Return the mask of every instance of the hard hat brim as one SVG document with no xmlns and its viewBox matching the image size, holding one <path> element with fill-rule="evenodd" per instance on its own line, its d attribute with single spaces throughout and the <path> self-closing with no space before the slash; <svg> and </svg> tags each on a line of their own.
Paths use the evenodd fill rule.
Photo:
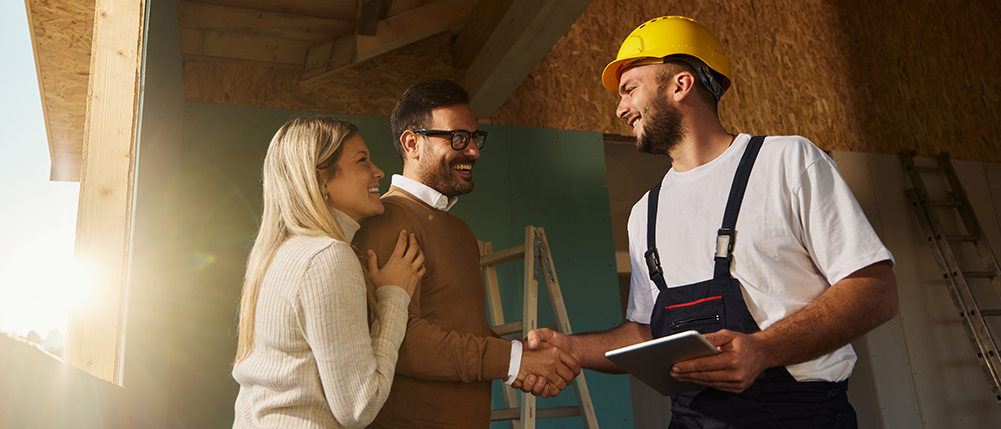
<svg viewBox="0 0 1001 429">
<path fill-rule="evenodd" d="M 623 58 L 609 63 L 604 69 L 601 79 L 602 84 L 606 89 L 617 93 L 622 70 L 627 63 L 637 60 L 639 58 Z"/>
</svg>

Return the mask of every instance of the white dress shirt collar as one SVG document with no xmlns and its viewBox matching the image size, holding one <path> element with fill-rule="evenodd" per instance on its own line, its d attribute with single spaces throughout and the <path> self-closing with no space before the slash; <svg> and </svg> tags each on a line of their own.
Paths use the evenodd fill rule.
<svg viewBox="0 0 1001 429">
<path fill-rule="evenodd" d="M 436 190 L 418 181 L 400 175 L 394 174 L 392 177 L 391 185 L 404 190 L 433 208 L 447 212 L 457 201 L 457 197 L 447 197 Z"/>
</svg>

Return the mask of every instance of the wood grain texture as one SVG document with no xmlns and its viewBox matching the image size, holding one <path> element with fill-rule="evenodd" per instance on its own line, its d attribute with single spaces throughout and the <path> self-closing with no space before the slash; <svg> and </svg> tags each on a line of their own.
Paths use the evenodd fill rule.
<svg viewBox="0 0 1001 429">
<path fill-rule="evenodd" d="M 300 69 L 270 67 L 263 64 L 243 64 L 206 61 L 188 56 L 184 56 L 184 74 L 185 100 L 190 101 L 335 113 L 350 112 L 357 115 L 389 116 L 399 96 L 413 83 L 435 79 L 455 79 L 451 65 L 450 38 L 448 32 L 436 35 L 357 65 L 352 68 L 340 70 L 323 81 L 312 85 L 300 85 Z"/>
<path fill-rule="evenodd" d="M 353 20 L 341 20 L 312 16 L 252 9 L 241 7 L 208 4 L 191 1 L 177 1 L 178 24 L 180 28 L 212 32 L 245 34 L 265 38 L 296 40 L 310 43 L 353 32 L 355 26 Z"/>
<path fill-rule="evenodd" d="M 194 0 L 200 3 L 223 5 L 268 11 L 327 18 L 354 22 L 357 16 L 357 0 Z"/>
<path fill-rule="evenodd" d="M 81 152 L 84 125 L 94 17 L 94 0 L 27 0 L 26 5 L 29 17 L 43 108 L 46 124 L 50 156 L 52 160 L 51 180 L 79 181 Z"/>
<path fill-rule="evenodd" d="M 721 122 L 731 131 L 809 136 L 822 149 L 893 154 L 913 147 L 926 157 L 947 149 L 955 159 L 1001 162 L 997 105 L 1001 99 L 1001 78 L 988 69 L 1001 61 L 1001 41 L 990 33 L 1001 12 L 998 3 L 985 0 L 957 3 L 935 0 L 903 5 L 895 2 L 852 0 L 828 1 L 765 0 L 756 2 L 728 0 L 699 2 L 661 1 L 628 2 L 596 0 L 492 119 L 494 123 L 596 131 L 625 135 L 630 131 L 613 116 L 618 97 L 600 86 L 599 75 L 605 64 L 614 59 L 619 44 L 640 22 L 670 13 L 693 17 L 714 31 L 730 58 L 734 84 L 720 103 Z"/>
<path fill-rule="evenodd" d="M 130 256 L 136 133 L 138 120 L 135 114 L 139 107 L 141 51 L 145 0 L 97 0 L 95 7 L 94 39 L 87 107 L 75 249 L 75 257 L 94 271 L 95 287 L 88 301 L 73 311 L 68 321 L 65 354 L 67 362 L 103 379 L 116 383 L 120 382 L 125 306 Z"/>
<path fill-rule="evenodd" d="M 733 85 L 719 105 L 723 126 L 734 132 L 805 135 L 825 150 L 894 154 L 903 149 L 915 149 L 924 157 L 948 150 L 954 159 L 1001 162 L 1001 121 L 997 107 L 1001 102 L 1001 78 L 992 68 L 1001 62 L 1001 39 L 991 33 L 1001 13 L 1001 3 L 985 0 L 962 2 L 931 0 L 902 4 L 885 0 L 709 0 L 697 3 L 674 0 L 594 0 L 496 112 L 486 122 L 628 135 L 629 129 L 613 115 L 619 97 L 601 87 L 598 77 L 628 33 L 645 20 L 670 13 L 694 17 L 715 32 L 731 60 Z M 309 44 L 351 33 L 357 14 L 357 0 L 186 0 L 178 2 L 185 59 L 200 66 L 185 67 L 186 100 L 212 103 L 249 102 L 245 96 L 218 96 L 272 91 L 261 106 L 355 114 L 391 111 L 395 98 L 379 96 L 388 84 L 397 93 L 426 76 L 462 78 L 467 60 L 464 36 L 440 50 L 423 50 L 435 42 L 409 44 L 383 57 L 379 66 L 363 67 L 368 72 L 383 71 L 385 75 L 366 76 L 336 96 L 303 96 L 303 92 L 326 92 L 323 88 L 296 89 L 293 69 L 301 72 Z M 53 177 L 74 178 L 73 165 L 79 164 L 93 19 L 93 0 L 28 0 L 53 164 Z M 391 19 L 448 0 L 395 0 L 382 12 Z M 207 64 L 213 55 L 231 51 L 240 55 L 225 64 Z M 452 55 L 458 53 L 460 70 L 451 69 Z M 246 75 L 277 80 L 269 82 L 242 79 Z M 348 106 L 363 106 L 365 110 L 344 110 Z M 320 85 L 340 88 L 333 80 Z M 360 99 L 346 100 L 353 93 Z"/>
</svg>

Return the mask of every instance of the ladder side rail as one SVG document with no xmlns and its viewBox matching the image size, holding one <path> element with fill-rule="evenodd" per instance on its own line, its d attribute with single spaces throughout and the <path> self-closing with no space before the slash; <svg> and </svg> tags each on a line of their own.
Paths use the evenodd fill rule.
<svg viewBox="0 0 1001 429">
<path fill-rule="evenodd" d="M 500 326 L 505 324 L 499 291 L 499 284 L 496 269 L 496 264 L 490 264 L 486 265 L 482 265 L 483 276 L 487 294 L 487 302 L 489 310 L 491 326 L 495 327 Z M 505 386 L 502 389 L 504 397 L 505 406 L 510 409 L 518 407 L 518 403 L 517 392 L 512 388 Z M 488 255 L 492 254 L 492 243 L 481 243 L 481 260 L 488 259 Z M 509 429 L 520 429 L 520 420 L 516 418 L 509 421 Z M 492 410 L 492 418 L 497 413 Z"/>
<path fill-rule="evenodd" d="M 996 257 L 969 200 L 968 196 L 959 179 L 948 153 L 942 152 L 937 158 L 938 164 L 944 172 L 952 192 L 952 197 L 960 203 L 959 211 L 968 235 L 976 237 L 973 242 L 978 254 L 987 270 L 994 273 L 990 280 L 999 301 L 1001 300 L 1001 265 L 999 265 Z"/>
<path fill-rule="evenodd" d="M 536 275 L 536 256 L 534 255 L 536 228 L 530 225 L 526 227 L 524 246 L 524 268 L 523 333 L 521 337 L 526 338 L 529 332 L 537 327 L 538 307 L 538 285 Z M 524 429 L 534 429 L 537 415 L 536 397 L 532 394 L 522 393 L 521 423 Z"/>
<path fill-rule="evenodd" d="M 961 205 L 957 208 L 960 212 L 960 216 L 969 235 L 983 237 L 983 231 L 969 201 L 968 196 L 960 181 L 949 156 L 947 152 L 942 152 L 936 158 L 939 166 L 943 171 L 947 181 L 951 190 L 951 197 Z"/>
<path fill-rule="evenodd" d="M 537 231 L 537 250 L 540 261 L 539 271 L 543 274 L 557 326 L 559 331 L 566 335 L 571 335 L 572 331 L 568 315 L 562 295 L 548 242 L 543 228 L 539 227 Z M 573 385 L 577 402 L 581 409 L 581 418 L 586 429 L 598 429 L 598 424 L 583 371 L 573 381 Z"/>
<path fill-rule="evenodd" d="M 1001 362 L 996 345 L 985 320 L 978 308 L 975 297 L 960 269 L 949 245 L 937 237 L 945 238 L 941 223 L 934 212 L 928 213 L 928 199 L 923 200 L 917 195 L 916 188 L 907 191 L 907 197 L 913 208 L 939 263 L 944 271 L 943 276 L 947 279 L 955 305 L 959 308 L 964 327 L 978 352 L 984 370 L 997 399 L 1001 402 L 1001 377 L 999 373 Z"/>
</svg>

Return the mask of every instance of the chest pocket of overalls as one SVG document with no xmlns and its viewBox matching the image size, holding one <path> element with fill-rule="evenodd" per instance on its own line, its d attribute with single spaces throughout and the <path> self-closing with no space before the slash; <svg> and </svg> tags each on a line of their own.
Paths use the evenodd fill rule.
<svg viewBox="0 0 1001 429">
<path fill-rule="evenodd" d="M 741 159 L 734 177 L 723 218 L 722 226 L 718 231 L 713 278 L 693 284 L 667 288 L 655 243 L 656 239 L 656 214 L 660 189 L 659 183 L 648 193 L 648 249 L 645 256 L 651 278 L 660 290 L 651 317 L 651 334 L 656 338 L 690 330 L 705 334 L 727 329 L 748 334 L 759 330 L 744 301 L 739 283 L 729 272 L 735 234 L 734 228 L 751 168 L 763 141 L 763 136 L 752 137 Z"/>
<path fill-rule="evenodd" d="M 655 338 L 689 330 L 695 330 L 702 334 L 715 332 L 725 327 L 727 318 L 724 296 L 713 289 L 712 285 L 707 282 L 675 288 L 660 292 L 651 320 L 651 327 Z"/>
</svg>

